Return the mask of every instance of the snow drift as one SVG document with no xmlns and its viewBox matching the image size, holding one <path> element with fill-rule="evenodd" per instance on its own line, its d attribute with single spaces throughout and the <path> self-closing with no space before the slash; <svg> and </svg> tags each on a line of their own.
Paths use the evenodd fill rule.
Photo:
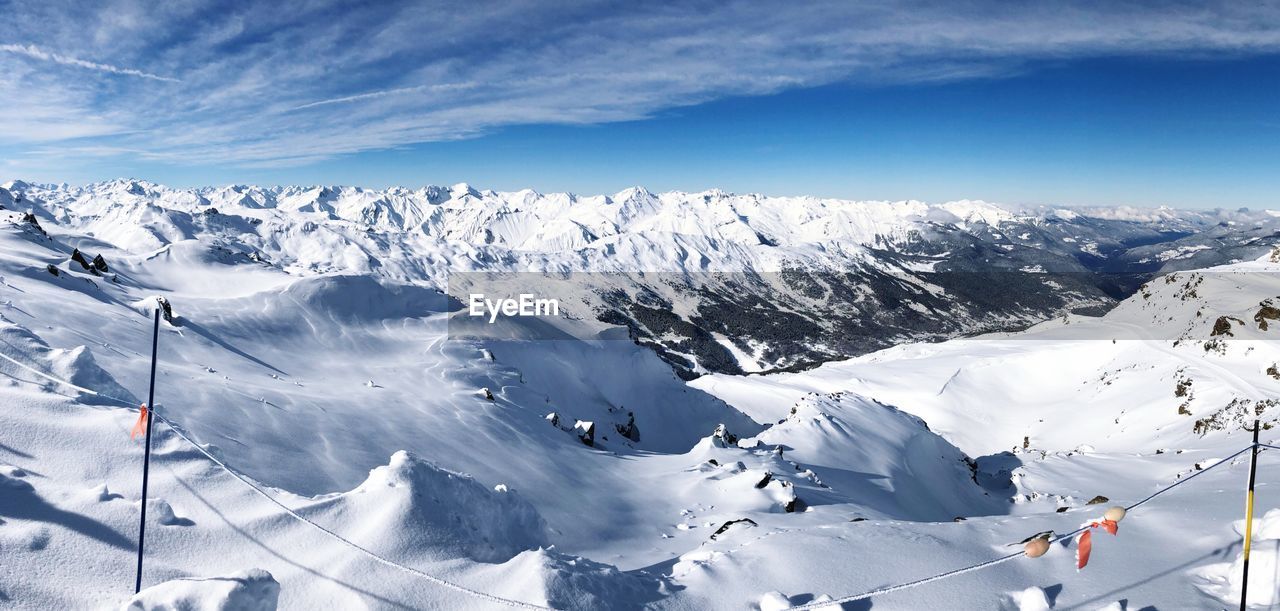
<svg viewBox="0 0 1280 611">
<path fill-rule="evenodd" d="M 38 371 L 52 374 L 55 378 L 67 381 L 77 386 L 132 403 L 137 401 L 130 392 L 117 383 L 115 379 L 97 364 L 90 350 L 85 345 L 69 349 L 53 349 L 27 328 L 0 321 L 0 343 L 6 356 Z M 66 394 L 78 394 L 83 403 L 117 405 L 118 403 L 97 395 L 82 392 L 39 376 L 7 359 L 0 359 L 0 372 L 13 378 L 37 382 L 52 392 Z"/>
<path fill-rule="evenodd" d="M 1280 603 L 1280 520 L 1280 509 L 1270 509 L 1262 516 L 1255 519 L 1251 552 L 1248 594 L 1249 607 L 1273 608 Z M 1243 581 L 1243 550 L 1237 552 L 1231 562 L 1209 564 L 1189 572 L 1194 584 L 1199 590 L 1228 607 L 1239 603 Z M 1237 536 L 1243 536 L 1245 529 L 1244 520 L 1237 520 L 1232 526 Z"/>
<path fill-rule="evenodd" d="M 813 471 L 821 481 L 880 516 L 911 520 L 944 521 L 957 517 L 1001 513 L 1008 509 L 1007 501 L 995 498 L 977 485 L 969 457 L 927 427 L 923 420 L 899 410 L 856 395 L 838 393 L 806 396 L 795 405 L 787 418 L 760 435 L 758 439 L 769 446 L 782 448 L 786 456 Z"/>
<path fill-rule="evenodd" d="M 547 545 L 544 522 L 535 509 L 515 491 L 504 486 L 488 488 L 468 476 L 443 469 L 402 450 L 393 455 L 389 464 L 372 470 L 367 480 L 352 491 L 337 496 L 315 507 L 325 512 L 329 520 L 354 526 L 349 532 L 353 539 L 392 557 L 404 557 L 424 553 L 437 559 L 464 558 L 485 562 L 504 562 L 523 551 Z"/>
<path fill-rule="evenodd" d="M 226 576 L 203 578 L 188 578 L 173 580 L 149 587 L 140 592 L 122 607 L 120 611 L 275 611 L 281 586 L 269 572 L 259 569 L 251 569 Z"/>
</svg>

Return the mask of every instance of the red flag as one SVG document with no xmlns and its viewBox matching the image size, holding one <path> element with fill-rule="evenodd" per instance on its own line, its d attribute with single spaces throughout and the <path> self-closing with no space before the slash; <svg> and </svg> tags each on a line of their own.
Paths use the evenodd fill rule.
<svg viewBox="0 0 1280 611">
<path fill-rule="evenodd" d="M 1077 569 L 1082 569 L 1087 565 L 1091 551 L 1091 530 L 1087 529 L 1080 534 L 1077 540 Z"/>
<path fill-rule="evenodd" d="M 1086 525 L 1086 529 L 1077 537 L 1077 566 L 1078 570 L 1084 568 L 1088 563 L 1091 551 L 1091 533 L 1093 528 L 1101 527 L 1107 532 L 1112 535 L 1116 535 L 1118 531 L 1118 524 L 1115 520 L 1104 519 L 1092 522 Z"/>
<path fill-rule="evenodd" d="M 147 431 L 148 421 L 148 408 L 145 403 L 140 406 L 139 417 L 132 429 L 130 435 L 131 440 L 135 439 L 137 435 L 145 435 Z"/>
</svg>

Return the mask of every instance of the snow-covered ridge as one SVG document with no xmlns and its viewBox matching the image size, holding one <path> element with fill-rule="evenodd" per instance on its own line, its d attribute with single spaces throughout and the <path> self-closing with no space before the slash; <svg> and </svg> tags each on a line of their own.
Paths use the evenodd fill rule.
<svg viewBox="0 0 1280 611">
<path fill-rule="evenodd" d="M 1278 239 L 1280 218 L 1266 212 L 1031 208 L 964 200 L 940 203 L 871 201 L 736 194 L 719 191 L 654 193 L 638 186 L 610 195 L 481 190 L 471 186 L 372 189 L 340 186 L 234 186 L 176 189 L 141 180 L 115 180 L 82 186 L 35 185 L 13 180 L 0 189 L 0 206 L 27 214 L 67 247 L 150 261 L 155 287 L 181 298 L 216 285 L 239 296 L 280 287 L 280 276 L 365 276 L 442 291 L 459 272 L 665 272 L 694 277 L 698 294 L 686 303 L 671 303 L 680 319 L 660 322 L 629 306 L 641 292 L 665 291 L 632 279 L 617 279 L 626 298 L 601 303 L 602 285 L 583 286 L 573 316 L 624 325 L 685 373 L 754 371 L 807 366 L 884 347 L 891 342 L 952 337 L 979 331 L 1017 327 L 1081 308 L 1104 309 L 1137 287 L 1089 277 L 1099 273 L 1152 274 L 1169 269 L 1192 269 L 1258 257 Z M 735 338 L 733 316 L 722 305 L 742 289 L 701 283 L 708 273 L 794 273 L 781 293 L 753 292 L 770 315 L 790 320 L 780 332 L 760 327 L 749 337 Z M 1071 276 L 1025 289 L 1025 304 L 976 294 L 992 283 L 973 280 L 972 272 L 1031 270 Z M 843 313 L 843 321 L 800 319 L 815 309 Z M 798 290 L 821 294 L 816 305 L 795 297 Z M 806 276 L 830 271 L 839 275 L 834 279 Z M 233 274 L 238 282 L 225 284 L 218 277 Z M 938 323 L 920 333 L 921 320 Z"/>
<path fill-rule="evenodd" d="M 308 221 L 342 221 L 385 231 L 418 231 L 445 240 L 457 240 L 477 245 L 500 245 L 514 250 L 554 252 L 619 241 L 624 235 L 679 234 L 753 246 L 765 241 L 780 247 L 835 242 L 868 245 L 879 239 L 904 237 L 920 223 L 1000 225 L 1004 223 L 1089 218 L 1166 224 L 1170 230 L 1224 218 L 1262 218 L 1261 213 L 1196 212 L 1170 209 L 1084 208 L 1070 210 L 1022 207 L 967 200 L 931 204 L 919 201 L 861 201 L 800 196 L 776 197 L 719 191 L 653 193 L 639 186 L 610 195 L 543 194 L 529 189 L 507 192 L 480 190 L 464 183 L 448 187 L 370 189 L 345 186 L 287 186 L 265 187 L 240 185 L 178 189 L 141 180 L 120 179 L 81 186 L 35 185 L 19 181 L 4 183 L 5 192 L 21 194 L 55 211 L 97 221 L 145 220 L 141 207 L 194 214 L 215 210 L 264 220 L 276 216 L 267 211 L 285 212 Z"/>
</svg>

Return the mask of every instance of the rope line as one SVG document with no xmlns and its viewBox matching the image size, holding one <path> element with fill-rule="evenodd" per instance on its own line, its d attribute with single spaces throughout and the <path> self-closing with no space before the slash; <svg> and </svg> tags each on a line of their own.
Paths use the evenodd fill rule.
<svg viewBox="0 0 1280 611">
<path fill-rule="evenodd" d="M 128 407 L 134 407 L 133 402 L 127 401 L 106 395 L 100 393 L 57 378 L 16 360 L 0 352 L 0 357 L 9 362 L 40 377 L 75 389 L 84 393 L 116 401 Z"/>
<path fill-rule="evenodd" d="M 1126 507 L 1126 511 L 1131 510 L 1148 502 L 1160 495 L 1199 476 L 1208 471 L 1219 466 L 1252 449 L 1254 446 L 1250 444 L 1213 464 L 1200 470 L 1185 478 L 1181 479 L 1167 487 L 1158 491 L 1139 501 L 1131 505 Z M 1083 531 L 1082 527 L 1075 532 Z"/>
<path fill-rule="evenodd" d="M 1001 564 L 1025 555 L 1025 551 L 1020 551 L 1005 556 L 924 578 L 880 588 L 859 594 L 827 601 L 813 602 L 788 608 L 792 611 L 805 611 L 825 608 L 866 599 L 902 590 L 913 588 L 937 581 Z M 1126 507 L 1126 512 L 1134 509 L 1214 468 L 1227 463 L 1232 459 L 1252 449 L 1254 445 L 1250 444 L 1215 463 L 1150 495 L 1143 499 Z M 1074 536 L 1085 530 L 1085 525 L 1068 533 L 1052 538 L 1050 544 L 1057 543 Z"/>
<path fill-rule="evenodd" d="M 155 410 L 151 413 L 178 436 L 192 446 L 200 453 L 236 479 L 273 504 L 279 507 L 293 518 L 314 528 L 334 539 L 380 563 L 395 568 L 424 579 L 436 585 L 490 602 L 517 608 L 544 611 L 554 611 L 553 608 L 505 598 L 471 589 L 388 559 L 303 516 L 231 468 L 181 431 L 173 422 Z M 40 377 L 91 395 L 114 401 L 128 407 L 135 407 L 132 401 L 127 401 L 67 382 L 18 361 L 0 352 L 0 357 Z"/>
<path fill-rule="evenodd" d="M 912 588 L 1004 563 L 1022 556 L 1026 552 L 1017 552 L 1003 557 L 925 578 L 881 588 L 860 594 L 827 601 L 814 602 L 787 608 L 793 611 L 801 611 L 837 607 L 849 602 L 854 602 L 898 591 Z"/>
<path fill-rule="evenodd" d="M 468 588 L 393 561 L 378 554 L 301 515 L 235 471 L 183 433 L 168 419 L 156 412 L 154 416 L 166 424 L 170 430 L 194 447 L 207 458 L 219 466 L 225 471 L 294 518 L 318 530 L 332 538 L 384 565 L 400 569 L 440 586 L 491 602 L 518 608 L 552 611 L 552 608 L 500 597 Z"/>
<path fill-rule="evenodd" d="M 154 416 L 167 425 L 169 429 L 226 472 L 295 519 L 312 527 L 334 539 L 382 564 L 410 573 L 442 587 L 491 602 L 518 608 L 546 611 L 556 611 L 552 608 L 505 598 L 471 589 L 390 560 L 303 516 L 234 470 L 183 433 L 172 421 L 155 411 Z M 1019 551 L 1001 557 L 927 577 L 879 588 L 859 594 L 826 601 L 817 601 L 791 607 L 790 611 L 809 611 L 867 599 L 920 586 L 1005 563 L 1025 555 L 1025 551 Z M 1248 445 L 1209 466 L 1173 483 L 1126 507 L 1126 512 L 1131 511 L 1256 447 L 1280 450 L 1280 446 L 1258 443 Z M 61 380 L 0 353 L 0 357 L 43 378 L 75 389 L 88 394 L 115 401 L 131 408 L 133 403 Z M 1049 540 L 1051 545 L 1070 538 L 1084 531 L 1088 526 L 1083 526 Z"/>
</svg>

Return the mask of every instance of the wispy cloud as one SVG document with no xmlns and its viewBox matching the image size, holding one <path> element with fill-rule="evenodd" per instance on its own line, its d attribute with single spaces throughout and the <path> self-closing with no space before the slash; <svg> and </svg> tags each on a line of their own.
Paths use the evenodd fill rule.
<svg viewBox="0 0 1280 611">
<path fill-rule="evenodd" d="M 418 86 L 389 89 L 315 101 L 293 107 L 293 111 L 337 104 L 342 104 L 372 100 L 385 97 L 426 92 L 438 92 L 457 91 L 474 88 L 475 83 L 449 83 L 445 84 L 423 85 Z"/>
<path fill-rule="evenodd" d="M 96 138 L 95 151 L 140 151 L 178 163 L 252 166 L 306 163 L 338 155 L 475 136 L 503 126 L 526 124 L 585 124 L 640 119 L 664 110 L 730 96 L 755 95 L 842 82 L 907 82 L 1001 77 L 1045 59 L 1182 53 L 1211 56 L 1280 52 L 1280 5 L 1229 1 L 1162 4 L 1103 2 L 1052 6 L 995 2 L 810 2 L 795 6 L 749 0 L 671 4 L 510 0 L 450 4 L 395 0 L 355 8 L 336 0 L 225 1 L 204 0 L 158 5 L 141 14 L 131 0 L 107 0 L 90 9 L 56 0 L 10 0 L 7 32 L 40 32 L 39 45 L 0 44 L 0 86 L 30 102 L 5 108 L 0 141 L 39 141 L 45 151 L 63 139 Z M 30 70 L 21 57 L 97 71 L 101 79 L 59 71 Z M 69 115 L 42 113 L 35 102 L 55 94 Z M 175 86 L 143 87 L 112 75 L 170 83 Z M 66 155 L 84 154 L 86 142 L 67 141 Z"/>
<path fill-rule="evenodd" d="M 85 60 L 48 51 L 32 45 L 0 44 L 0 51 L 16 54 L 43 61 L 119 75 L 130 76 L 159 81 L 177 83 L 181 81 L 174 78 L 161 76 L 138 70 Z"/>
</svg>

